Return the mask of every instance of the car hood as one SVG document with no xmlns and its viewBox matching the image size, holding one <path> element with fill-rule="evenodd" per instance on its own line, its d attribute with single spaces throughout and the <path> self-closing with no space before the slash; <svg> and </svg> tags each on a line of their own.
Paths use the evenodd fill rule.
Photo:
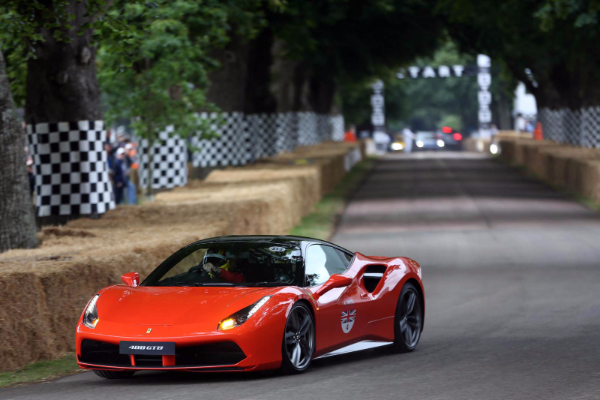
<svg viewBox="0 0 600 400">
<path fill-rule="evenodd" d="M 192 330 L 212 331 L 216 329 L 219 322 L 230 315 L 268 295 L 275 293 L 282 288 L 230 287 L 132 287 L 119 285 L 108 288 L 100 294 L 97 304 L 97 308 L 100 322 L 98 326 L 116 327 L 125 325 L 150 327 L 155 326 L 180 326 L 188 325 L 193 326 Z"/>
</svg>

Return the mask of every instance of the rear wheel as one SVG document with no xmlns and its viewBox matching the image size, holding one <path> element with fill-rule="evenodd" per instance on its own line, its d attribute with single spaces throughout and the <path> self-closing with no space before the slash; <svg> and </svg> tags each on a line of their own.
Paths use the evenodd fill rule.
<svg viewBox="0 0 600 400">
<path fill-rule="evenodd" d="M 305 371 L 309 366 L 313 356 L 315 348 L 315 330 L 313 317 L 307 305 L 300 303 L 296 303 L 292 308 L 288 317 L 285 328 L 282 346 L 282 363 L 281 370 L 285 373 L 297 373 Z"/>
<path fill-rule="evenodd" d="M 423 324 L 422 303 L 420 295 L 415 286 L 411 283 L 406 283 L 402 289 L 401 293 L 398 300 L 395 318 L 395 335 L 394 346 L 397 351 L 402 352 L 409 352 L 415 349 L 420 339 Z"/>
<path fill-rule="evenodd" d="M 103 378 L 108 379 L 125 379 L 130 377 L 136 372 L 134 371 L 117 371 L 97 370 L 92 371 L 97 375 Z"/>
</svg>

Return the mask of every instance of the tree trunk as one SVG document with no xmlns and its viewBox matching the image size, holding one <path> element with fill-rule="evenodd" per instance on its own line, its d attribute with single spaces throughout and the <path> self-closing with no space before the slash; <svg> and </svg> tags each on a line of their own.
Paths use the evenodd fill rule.
<svg viewBox="0 0 600 400">
<path fill-rule="evenodd" d="M 46 123 L 54 123 L 65 121 L 98 120 L 102 119 L 99 87 L 96 75 L 96 49 L 90 45 L 92 34 L 91 30 L 78 32 L 79 27 L 91 19 L 84 16 L 86 9 L 86 2 L 75 0 L 69 0 L 69 12 L 76 16 L 75 20 L 71 22 L 73 29 L 65 34 L 71 39 L 70 43 L 55 40 L 52 31 L 42 28 L 41 33 L 45 40 L 35 44 L 35 53 L 36 57 L 29 60 L 27 65 L 26 100 L 25 115 L 27 124 Z"/>
<path fill-rule="evenodd" d="M 310 68 L 306 62 L 300 62 L 296 67 L 294 71 L 294 83 L 293 111 L 311 111 L 311 106 L 309 97 L 310 95 L 310 86 L 309 82 Z"/>
<path fill-rule="evenodd" d="M 281 113 L 298 111 L 295 106 L 297 95 L 297 85 L 295 84 L 296 76 L 296 70 L 300 61 L 285 59 L 285 44 L 281 41 L 275 41 L 273 48 L 273 63 L 271 67 L 271 73 L 273 77 L 276 77 L 271 84 L 272 92 L 276 100 L 277 108 L 277 112 Z"/>
<path fill-rule="evenodd" d="M 324 68 L 315 68 L 309 82 L 310 92 L 309 99 L 312 109 L 319 114 L 330 114 L 332 109 L 336 90 L 336 85 L 332 74 Z"/>
<path fill-rule="evenodd" d="M 0 194 L 0 252 L 15 248 L 31 248 L 36 247 L 38 243 L 31 195 L 27 178 L 25 153 L 24 149 L 26 144 L 25 135 L 16 115 L 7 77 L 3 55 L 0 49 Z"/>
<path fill-rule="evenodd" d="M 272 54 L 274 42 L 273 32 L 269 29 L 264 29 L 259 35 L 249 43 L 249 48 L 247 66 L 247 76 L 245 90 L 245 103 L 244 110 L 246 114 L 263 113 L 273 113 L 277 111 L 277 105 L 275 96 L 271 93 L 271 67 L 273 63 L 273 56 Z"/>
<path fill-rule="evenodd" d="M 513 99 L 504 93 L 501 93 L 492 100 L 494 108 L 493 117 L 495 123 L 499 130 L 511 130 L 513 125 L 511 117 L 513 105 Z"/>
<path fill-rule="evenodd" d="M 231 38 L 226 48 L 214 51 L 211 56 L 221 64 L 218 69 L 209 73 L 209 80 L 210 82 L 207 93 L 207 100 L 215 105 L 225 112 L 241 112 L 244 110 L 245 90 L 247 71 L 248 43 L 243 42 L 241 38 L 234 34 Z"/>
</svg>

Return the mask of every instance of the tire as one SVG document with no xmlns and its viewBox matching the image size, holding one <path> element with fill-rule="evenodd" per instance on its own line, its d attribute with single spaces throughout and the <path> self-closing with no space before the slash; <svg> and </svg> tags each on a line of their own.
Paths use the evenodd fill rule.
<svg viewBox="0 0 600 400">
<path fill-rule="evenodd" d="M 302 303 L 296 303 L 292 308 L 289 314 L 284 330 L 284 334 L 282 342 L 282 359 L 281 372 L 285 374 L 301 373 L 309 368 L 315 349 L 315 330 L 314 319 L 308 306 Z"/>
<path fill-rule="evenodd" d="M 97 375 L 103 378 L 108 379 L 124 379 L 129 378 L 136 372 L 134 371 L 117 371 L 97 370 L 92 371 Z"/>
<path fill-rule="evenodd" d="M 402 353 L 414 351 L 419 341 L 423 325 L 422 301 L 419 292 L 412 283 L 406 283 L 403 287 L 398 299 L 395 317 L 394 330 L 395 334 L 394 347 L 396 351 Z"/>
</svg>

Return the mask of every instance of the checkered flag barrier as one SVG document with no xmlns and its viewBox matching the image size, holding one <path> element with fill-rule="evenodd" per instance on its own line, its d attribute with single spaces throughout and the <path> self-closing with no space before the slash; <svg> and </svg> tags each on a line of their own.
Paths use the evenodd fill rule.
<svg viewBox="0 0 600 400">
<path fill-rule="evenodd" d="M 573 110 L 566 108 L 554 110 L 543 108 L 539 110 L 538 119 L 542 124 L 544 138 L 561 143 L 571 144 L 577 146 L 600 148 L 600 107 L 588 107 L 577 110 Z"/>
<path fill-rule="evenodd" d="M 336 141 L 343 141 L 345 136 L 344 127 L 344 117 L 341 115 L 334 115 L 329 117 L 331 129 L 331 140 Z"/>
<path fill-rule="evenodd" d="M 312 145 L 333 139 L 340 141 L 344 139 L 344 121 L 342 116 L 319 115 L 312 112 L 306 112 L 266 113 L 245 115 L 241 113 L 233 113 L 203 113 L 199 117 L 209 119 L 212 130 L 219 134 L 220 138 L 210 139 L 201 139 L 197 136 L 191 138 L 191 144 L 195 149 L 192 157 L 193 167 L 217 167 L 245 165 L 261 158 L 270 157 L 282 152 L 289 152 L 294 150 L 297 145 L 303 146 Z M 225 121 L 223 125 L 219 125 L 219 120 Z"/>
<path fill-rule="evenodd" d="M 277 124 L 278 126 L 277 114 L 253 114 L 245 116 L 249 138 L 252 145 L 252 151 L 253 159 L 258 159 L 272 156 L 277 154 Z"/>
<path fill-rule="evenodd" d="M 42 123 L 27 126 L 28 142 L 34 165 L 36 202 L 36 216 L 101 214 L 115 207 L 108 169 L 106 153 L 102 143 L 107 139 L 103 121 L 78 121 L 76 122 Z"/>
<path fill-rule="evenodd" d="M 192 157 L 192 162 L 194 167 L 215 167 L 243 165 L 253 161 L 253 143 L 250 139 L 250 135 L 247 122 L 243 113 L 237 112 L 229 113 L 201 113 L 198 117 L 208 119 L 212 130 L 220 135 L 220 138 L 210 139 L 201 139 L 197 136 L 191 138 L 191 143 L 195 150 Z M 218 124 L 219 120 L 223 120 L 224 124 Z"/>
<path fill-rule="evenodd" d="M 170 188 L 184 186 L 187 182 L 187 145 L 185 140 L 174 134 L 174 128 L 170 126 L 164 131 L 160 132 L 157 139 L 150 150 L 148 138 L 140 140 L 140 156 L 139 171 L 140 187 L 144 189 L 148 187 L 148 175 L 150 162 L 152 165 L 152 189 Z"/>
<path fill-rule="evenodd" d="M 588 107 L 581 110 L 582 115 L 581 118 L 582 146 L 587 147 L 600 148 L 600 109 L 599 105 L 594 107 Z"/>
<path fill-rule="evenodd" d="M 307 146 L 314 145 L 320 142 L 320 136 L 318 126 L 318 121 L 317 114 L 312 112 L 297 112 L 298 124 L 298 146 Z"/>
<path fill-rule="evenodd" d="M 298 118 L 295 112 L 287 112 L 285 113 L 280 113 L 276 114 L 277 124 L 277 136 L 276 149 L 277 153 L 286 152 L 290 152 L 294 150 L 298 143 Z"/>
</svg>

